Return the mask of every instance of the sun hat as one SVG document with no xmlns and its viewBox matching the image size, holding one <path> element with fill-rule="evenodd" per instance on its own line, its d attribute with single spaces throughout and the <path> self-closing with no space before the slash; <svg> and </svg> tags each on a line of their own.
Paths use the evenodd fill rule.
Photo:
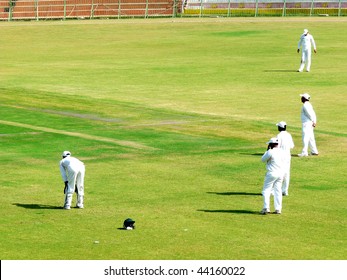
<svg viewBox="0 0 347 280">
<path fill-rule="evenodd" d="M 67 151 L 64 151 L 62 155 L 63 159 L 64 158 L 71 155 L 71 152 Z"/>
<path fill-rule="evenodd" d="M 270 139 L 266 144 L 278 144 L 278 139 L 275 137 L 274 137 Z"/>
<path fill-rule="evenodd" d="M 307 100 L 311 99 L 310 98 L 310 95 L 308 93 L 304 93 L 299 95 L 302 97 L 303 97 Z"/>
<path fill-rule="evenodd" d="M 276 124 L 276 126 L 283 128 L 285 128 L 286 124 L 287 126 L 286 122 L 282 121 Z"/>
</svg>

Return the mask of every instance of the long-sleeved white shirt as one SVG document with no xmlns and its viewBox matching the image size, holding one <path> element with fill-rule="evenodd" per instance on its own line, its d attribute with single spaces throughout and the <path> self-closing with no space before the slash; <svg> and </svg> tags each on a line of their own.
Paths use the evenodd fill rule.
<svg viewBox="0 0 347 280">
<path fill-rule="evenodd" d="M 298 43 L 298 49 L 300 49 L 302 47 L 303 50 L 311 49 L 312 45 L 313 47 L 313 49 L 316 50 L 316 46 L 315 41 L 312 35 L 310 34 L 304 35 L 306 34 L 302 34 Z"/>
<path fill-rule="evenodd" d="M 302 123 L 311 122 L 316 123 L 317 121 L 316 115 L 312 105 L 309 101 L 305 101 L 305 102 L 302 107 L 301 112 L 301 119 Z"/>
<path fill-rule="evenodd" d="M 277 137 L 279 144 L 279 148 L 283 150 L 286 156 L 290 156 L 291 154 L 290 150 L 294 148 L 294 143 L 291 134 L 286 131 L 281 131 L 277 136 Z"/>
<path fill-rule="evenodd" d="M 275 147 L 275 148 L 267 150 L 263 155 L 261 159 L 262 161 L 266 163 L 266 170 L 271 173 L 273 173 L 280 174 L 284 172 L 284 164 L 285 164 L 284 160 L 283 151 L 277 147 Z"/>
<path fill-rule="evenodd" d="M 69 180 L 68 179 L 67 175 L 70 171 L 72 173 L 77 171 L 80 170 L 81 167 L 85 164 L 76 158 L 71 156 L 67 156 L 60 161 L 60 170 L 62 178 L 64 182 Z"/>
</svg>

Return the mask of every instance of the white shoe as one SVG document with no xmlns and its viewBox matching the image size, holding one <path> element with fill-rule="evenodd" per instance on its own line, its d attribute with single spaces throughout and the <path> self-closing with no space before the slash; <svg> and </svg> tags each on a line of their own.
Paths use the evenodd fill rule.
<svg viewBox="0 0 347 280">
<path fill-rule="evenodd" d="M 307 157 L 309 155 L 307 154 L 302 153 L 298 154 L 298 157 Z"/>
<path fill-rule="evenodd" d="M 76 205 L 76 208 L 83 209 L 85 207 L 82 205 Z"/>
<path fill-rule="evenodd" d="M 301 69 L 297 70 L 297 72 L 302 72 L 304 70 L 299 70 Z"/>
<path fill-rule="evenodd" d="M 281 211 L 279 210 L 275 210 L 274 214 L 281 214 Z"/>
<path fill-rule="evenodd" d="M 64 208 L 62 209 L 66 210 L 70 210 L 71 209 L 70 206 L 64 206 Z"/>
</svg>

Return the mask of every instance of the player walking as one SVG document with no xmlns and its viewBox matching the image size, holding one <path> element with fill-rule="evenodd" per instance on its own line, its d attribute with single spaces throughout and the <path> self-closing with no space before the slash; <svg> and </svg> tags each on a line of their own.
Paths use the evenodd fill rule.
<svg viewBox="0 0 347 280">
<path fill-rule="evenodd" d="M 304 32 L 300 37 L 298 44 L 297 52 L 299 53 L 300 52 L 300 48 L 302 48 L 301 63 L 298 72 L 302 72 L 306 63 L 306 71 L 308 72 L 310 71 L 311 63 L 311 49 L 313 45 L 313 47 L 315 54 L 317 51 L 315 41 L 313 37 L 306 28 L 305 30 L 304 28 Z"/>
</svg>

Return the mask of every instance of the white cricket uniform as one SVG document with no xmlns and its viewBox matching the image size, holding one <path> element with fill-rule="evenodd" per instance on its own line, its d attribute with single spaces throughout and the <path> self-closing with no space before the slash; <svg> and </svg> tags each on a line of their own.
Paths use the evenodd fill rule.
<svg viewBox="0 0 347 280">
<path fill-rule="evenodd" d="M 289 184 L 290 182 L 290 177 L 291 157 L 291 151 L 294 147 L 294 143 L 291 134 L 286 131 L 281 131 L 277 136 L 277 138 L 279 142 L 279 148 L 282 149 L 283 153 L 284 161 L 284 177 L 282 187 L 282 193 L 286 195 L 288 195 Z"/>
<path fill-rule="evenodd" d="M 308 148 L 310 148 L 311 152 L 315 154 L 318 154 L 318 152 L 314 135 L 314 129 L 313 124 L 316 124 L 317 120 L 315 112 L 310 102 L 306 100 L 302 107 L 301 111 L 302 131 L 302 140 L 303 144 L 302 155 L 308 155 Z"/>
<path fill-rule="evenodd" d="M 64 208 L 70 208 L 71 206 L 73 194 L 75 191 L 75 186 L 77 189 L 77 207 L 83 208 L 84 192 L 84 184 L 85 168 L 84 163 L 76 158 L 71 156 L 67 156 L 60 161 L 60 170 L 62 178 L 64 182 L 68 181 L 68 187 L 65 193 L 65 199 Z"/>
<path fill-rule="evenodd" d="M 313 47 L 314 50 L 316 50 L 316 45 L 314 39 L 312 35 L 308 33 L 309 34 L 302 34 L 298 43 L 298 49 L 302 48 L 301 61 L 299 71 L 302 72 L 306 63 L 306 70 L 309 71 L 310 71 L 311 63 L 311 52 L 312 52 L 311 48 Z"/>
<path fill-rule="evenodd" d="M 283 151 L 277 147 L 268 150 L 262 155 L 261 161 L 266 163 L 266 167 L 267 171 L 265 178 L 262 192 L 263 198 L 263 209 L 270 211 L 270 199 L 272 191 L 274 195 L 274 202 L 275 210 L 281 212 L 282 208 L 282 187 L 284 171 L 284 166 L 283 168 L 284 160 Z"/>
</svg>

